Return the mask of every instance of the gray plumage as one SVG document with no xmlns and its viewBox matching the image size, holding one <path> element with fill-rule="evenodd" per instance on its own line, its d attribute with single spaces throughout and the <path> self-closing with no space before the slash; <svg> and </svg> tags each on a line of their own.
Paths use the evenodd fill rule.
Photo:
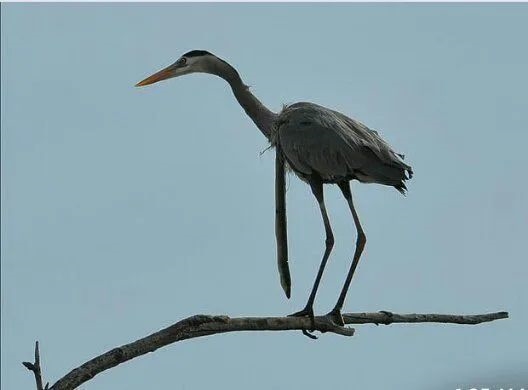
<svg viewBox="0 0 528 390">
<path fill-rule="evenodd" d="M 299 102 L 285 107 L 279 115 L 272 130 L 271 142 L 275 145 L 279 145 L 291 169 L 302 179 L 306 181 L 310 176 L 315 175 L 321 178 L 324 183 L 337 183 L 344 180 L 356 179 L 362 182 L 371 183 L 376 183 L 393 186 L 402 193 L 406 190 L 405 181 L 412 177 L 412 168 L 403 162 L 401 156 L 394 152 L 391 148 L 379 135 L 376 131 L 371 130 L 361 123 L 350 118 L 338 112 L 313 103 Z"/>
<path fill-rule="evenodd" d="M 285 171 L 286 165 L 310 186 L 320 208 L 326 234 L 326 248 L 311 292 L 305 308 L 293 315 L 313 317 L 313 303 L 325 267 L 335 242 L 324 202 L 323 183 L 337 184 L 347 201 L 358 233 L 353 260 L 335 307 L 327 315 L 333 321 L 343 326 L 341 310 L 353 275 L 366 242 L 366 238 L 353 203 L 349 182 L 355 179 L 361 182 L 392 186 L 402 193 L 407 190 L 405 182 L 413 176 L 412 168 L 403 162 L 403 155 L 396 153 L 378 134 L 361 123 L 338 112 L 313 103 L 303 102 L 285 106 L 280 113 L 274 113 L 262 104 L 242 81 L 238 72 L 227 62 L 204 50 L 193 50 L 183 55 L 173 64 L 140 82 L 136 86 L 143 86 L 159 81 L 192 73 L 208 73 L 221 77 L 229 83 L 236 99 L 250 118 L 276 149 L 276 224 L 277 258 L 281 284 L 288 299 L 291 292 L 291 280 L 288 262 L 285 190 Z"/>
</svg>

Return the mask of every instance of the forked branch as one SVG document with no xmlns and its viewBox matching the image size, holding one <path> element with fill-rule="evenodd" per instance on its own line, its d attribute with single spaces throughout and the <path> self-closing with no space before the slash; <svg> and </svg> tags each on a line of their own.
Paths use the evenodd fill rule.
<svg viewBox="0 0 528 390">
<path fill-rule="evenodd" d="M 37 390 L 48 390 L 49 384 L 48 382 L 44 387 L 43 383 L 40 362 L 40 358 L 39 343 L 37 340 L 35 344 L 34 357 L 34 363 L 28 362 L 21 363 L 29 370 L 33 372 L 35 379 Z"/>
<path fill-rule="evenodd" d="M 327 332 L 347 336 L 351 336 L 355 333 L 353 328 L 337 326 L 326 317 L 322 316 L 315 317 L 313 324 L 309 318 L 291 317 L 248 317 L 232 318 L 224 316 L 196 315 L 180 321 L 166 328 L 131 343 L 120 346 L 90 360 L 71 371 L 53 385 L 49 390 L 72 390 L 91 379 L 96 375 L 129 360 L 173 343 L 188 339 L 222 333 L 240 331 L 275 331 L 294 330 Z M 347 313 L 342 315 L 346 324 L 368 324 L 417 323 L 429 322 L 434 323 L 468 324 L 472 325 L 501 319 L 508 318 L 508 312 L 500 312 L 476 315 L 415 314 L 396 314 L 383 311 L 371 313 Z M 43 389 L 40 365 L 40 359 L 37 342 L 35 350 L 35 363 L 23 362 L 24 366 L 34 373 L 38 390 L 47 390 L 47 385 Z"/>
</svg>

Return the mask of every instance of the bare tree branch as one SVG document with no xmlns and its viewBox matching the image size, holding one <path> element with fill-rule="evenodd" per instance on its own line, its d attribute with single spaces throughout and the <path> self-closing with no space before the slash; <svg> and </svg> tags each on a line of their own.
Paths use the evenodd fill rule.
<svg viewBox="0 0 528 390">
<path fill-rule="evenodd" d="M 336 325 L 324 316 L 315 317 L 313 323 L 309 318 L 295 317 L 248 317 L 232 318 L 224 316 L 196 315 L 180 321 L 155 333 L 128 344 L 113 349 L 84 363 L 67 374 L 53 385 L 49 390 L 72 390 L 91 379 L 99 373 L 132 359 L 173 343 L 188 339 L 222 333 L 240 331 L 273 331 L 294 330 L 328 332 L 351 337 L 354 333 L 354 329 Z M 397 314 L 384 311 L 369 313 L 347 313 L 342 315 L 346 324 L 363 324 L 370 323 L 374 324 L 411 323 L 430 323 L 475 324 L 508 318 L 508 312 L 502 312 L 474 315 L 416 314 Z M 40 361 L 37 342 L 35 352 L 35 363 L 23 362 L 24 366 L 34 372 L 38 390 L 46 390 L 48 386 L 43 389 L 40 367 Z"/>
<path fill-rule="evenodd" d="M 37 340 L 35 344 L 34 359 L 34 363 L 28 362 L 21 363 L 29 370 L 33 372 L 35 379 L 37 390 L 47 390 L 49 385 L 48 382 L 44 388 L 43 385 L 41 370 L 40 361 L 39 343 Z"/>
<path fill-rule="evenodd" d="M 442 323 L 459 324 L 474 325 L 486 322 L 490 322 L 500 319 L 505 319 L 509 317 L 508 312 L 499 312 L 475 315 L 463 315 L 441 314 L 398 314 L 385 311 L 370 313 L 347 313 L 342 315 L 346 324 L 363 324 L 372 323 L 389 325 L 393 323 Z"/>
</svg>

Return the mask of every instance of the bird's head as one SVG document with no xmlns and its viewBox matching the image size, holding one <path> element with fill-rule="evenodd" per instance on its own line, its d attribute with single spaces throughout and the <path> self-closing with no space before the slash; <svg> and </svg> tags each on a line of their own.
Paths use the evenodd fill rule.
<svg viewBox="0 0 528 390">
<path fill-rule="evenodd" d="M 219 74 L 219 69 L 229 65 L 224 61 L 207 51 L 201 50 L 195 50 L 187 52 L 183 55 L 173 64 L 159 71 L 136 84 L 137 87 L 144 86 L 171 78 L 193 73 L 202 73 Z"/>
</svg>

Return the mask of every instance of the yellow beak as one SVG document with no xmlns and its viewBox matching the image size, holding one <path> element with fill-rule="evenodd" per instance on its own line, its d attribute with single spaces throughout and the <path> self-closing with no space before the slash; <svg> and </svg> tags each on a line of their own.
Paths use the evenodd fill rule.
<svg viewBox="0 0 528 390">
<path fill-rule="evenodd" d="M 134 86 L 139 87 L 149 85 L 175 76 L 177 74 L 175 74 L 173 65 L 167 67 L 141 81 Z"/>
</svg>

